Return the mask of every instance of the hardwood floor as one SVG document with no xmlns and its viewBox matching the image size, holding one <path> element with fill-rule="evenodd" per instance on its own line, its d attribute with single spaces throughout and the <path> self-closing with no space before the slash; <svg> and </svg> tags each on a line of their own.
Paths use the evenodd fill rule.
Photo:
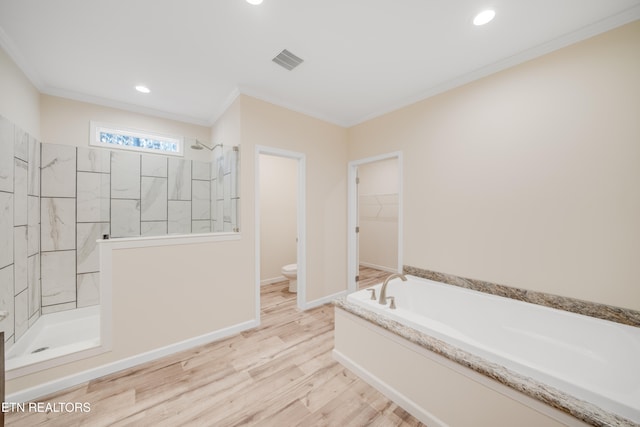
<svg viewBox="0 0 640 427">
<path fill-rule="evenodd" d="M 260 327 L 229 338 L 107 376 L 47 397 L 39 402 L 90 402 L 90 413 L 7 413 L 5 420 L 7 426 L 204 426 L 405 426 L 423 426 L 420 422 L 332 359 L 334 307 L 329 304 L 302 313 L 295 308 L 295 294 L 288 293 L 286 281 L 263 287 L 261 294 L 262 317 Z M 364 274 L 378 274 L 374 271 Z"/>
</svg>

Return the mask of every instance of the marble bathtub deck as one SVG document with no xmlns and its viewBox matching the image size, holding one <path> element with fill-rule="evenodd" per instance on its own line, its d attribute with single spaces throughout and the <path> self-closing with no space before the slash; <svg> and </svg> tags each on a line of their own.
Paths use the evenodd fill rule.
<svg viewBox="0 0 640 427">
<path fill-rule="evenodd" d="M 591 425 L 603 427 L 637 427 L 637 424 L 618 415 L 604 410 L 588 402 L 581 400 L 561 391 L 465 351 L 454 346 L 354 304 L 348 303 L 344 297 L 334 301 L 334 306 L 353 314 L 428 350 L 495 380 L 524 394 L 571 415 Z M 441 274 L 405 266 L 405 273 L 427 278 L 437 281 L 478 290 L 475 281 L 447 275 L 447 281 L 442 280 Z M 638 313 L 632 310 L 613 311 L 607 306 L 587 304 L 587 312 L 596 312 L 600 318 L 608 317 L 608 313 L 614 313 L 619 322 L 638 326 Z M 482 282 L 482 287 L 491 289 L 484 291 L 493 294 L 507 293 L 506 297 L 513 293 L 520 296 L 519 300 L 527 300 L 521 296 L 518 289 Z M 559 297 L 554 298 L 545 295 L 544 301 L 551 301 L 556 305 L 577 307 L 571 299 Z M 574 310 L 567 310 L 585 314 L 581 304 Z M 448 283 L 453 281 L 458 283 Z"/>
</svg>

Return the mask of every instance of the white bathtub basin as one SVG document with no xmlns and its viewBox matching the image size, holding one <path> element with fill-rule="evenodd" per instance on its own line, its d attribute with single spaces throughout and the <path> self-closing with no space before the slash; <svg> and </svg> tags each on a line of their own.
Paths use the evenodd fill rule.
<svg viewBox="0 0 640 427">
<path fill-rule="evenodd" d="M 499 364 L 513 371 L 526 376 L 640 424 L 640 328 L 625 325 L 440 283 L 408 275 L 407 283 L 395 278 L 387 287 L 387 296 L 394 296 L 398 308 L 393 310 L 370 299 L 370 293 L 364 290 L 348 295 L 347 301 L 378 313 L 489 361 Z M 378 296 L 381 285 L 376 285 L 376 291 Z"/>
</svg>

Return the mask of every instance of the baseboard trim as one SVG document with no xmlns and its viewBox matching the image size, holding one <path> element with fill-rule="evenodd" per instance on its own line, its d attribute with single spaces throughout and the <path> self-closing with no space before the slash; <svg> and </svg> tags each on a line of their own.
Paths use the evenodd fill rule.
<svg viewBox="0 0 640 427">
<path fill-rule="evenodd" d="M 347 291 L 342 291 L 316 300 L 305 303 L 301 310 L 306 310 L 315 308 L 325 304 L 331 303 L 335 299 L 343 297 L 347 295 Z"/>
<path fill-rule="evenodd" d="M 373 375 L 358 364 L 334 348 L 332 352 L 333 359 L 338 362 L 354 373 L 359 377 L 412 415 L 423 423 L 429 426 L 440 427 L 448 427 L 448 425 L 438 418 L 429 412 L 425 410 L 413 401 L 374 375 Z"/>
<path fill-rule="evenodd" d="M 359 262 L 359 266 L 371 268 L 378 270 L 385 271 L 391 273 L 395 273 L 399 272 L 395 268 L 391 267 L 378 265 L 370 263 L 363 262 Z"/>
<path fill-rule="evenodd" d="M 287 281 L 287 279 L 283 276 L 278 276 L 273 278 L 261 280 L 260 282 L 260 286 L 264 286 L 280 282 Z"/>
<path fill-rule="evenodd" d="M 209 333 L 133 356 L 113 362 L 75 374 L 19 391 L 8 395 L 4 401 L 8 402 L 24 403 L 80 384 L 88 381 L 126 369 L 189 349 L 225 338 L 259 326 L 259 320 L 252 320 L 241 323 Z"/>
</svg>

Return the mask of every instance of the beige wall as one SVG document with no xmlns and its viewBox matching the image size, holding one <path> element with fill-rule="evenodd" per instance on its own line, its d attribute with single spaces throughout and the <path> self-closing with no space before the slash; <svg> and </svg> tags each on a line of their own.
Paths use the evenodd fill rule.
<svg viewBox="0 0 640 427">
<path fill-rule="evenodd" d="M 256 145 L 278 148 L 306 154 L 306 188 L 307 200 L 306 204 L 307 218 L 306 230 L 307 238 L 307 282 L 306 297 L 309 302 L 346 290 L 346 202 L 347 146 L 346 141 L 347 131 L 343 128 L 251 97 L 240 95 L 242 109 L 242 167 L 244 172 L 251 171 L 251 178 L 253 183 L 254 160 Z M 255 191 L 242 191 L 243 206 L 252 203 Z M 247 258 L 247 265 L 251 265 Z"/>
<path fill-rule="evenodd" d="M 40 101 L 41 109 L 42 142 L 78 146 L 89 146 L 90 121 L 95 121 L 133 129 L 154 132 L 162 134 L 185 137 L 185 159 L 207 161 L 211 161 L 212 157 L 210 150 L 193 150 L 189 148 L 195 138 L 207 144 L 210 143 L 211 128 L 112 108 L 48 95 L 41 95 Z"/>
<path fill-rule="evenodd" d="M 234 269 L 233 254 L 241 250 L 242 241 L 225 242 L 208 243 L 116 250 L 113 254 L 113 323 L 114 357 L 124 357 L 158 348 L 250 320 L 254 318 L 252 288 L 243 284 L 251 281 L 251 272 Z"/>
<path fill-rule="evenodd" d="M 640 57 L 640 25 L 638 21 L 354 127 L 349 130 L 349 159 L 357 159 L 397 150 L 404 152 L 404 263 L 437 271 L 640 310 L 640 263 L 636 262 L 640 253 Z"/>
<path fill-rule="evenodd" d="M 41 139 L 40 130 L 40 105 L 39 92 L 8 55 L 5 51 L 0 48 L 0 114 L 37 139 Z"/>
<path fill-rule="evenodd" d="M 297 262 L 297 180 L 297 160 L 262 154 L 260 158 L 260 249 L 260 281 L 282 278 L 281 269 L 285 265 Z"/>
</svg>

